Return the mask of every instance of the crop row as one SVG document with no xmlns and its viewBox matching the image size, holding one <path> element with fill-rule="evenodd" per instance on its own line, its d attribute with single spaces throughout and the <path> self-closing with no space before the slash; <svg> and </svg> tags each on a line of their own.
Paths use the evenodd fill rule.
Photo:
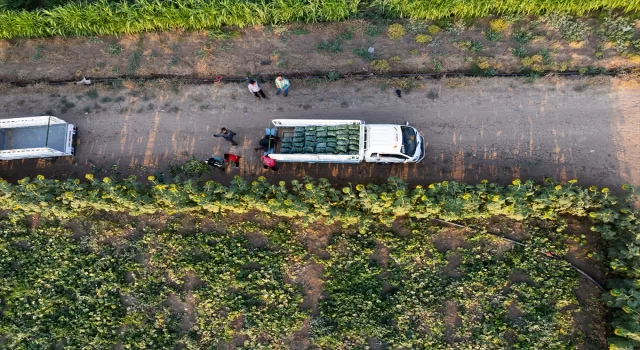
<svg viewBox="0 0 640 350">
<path fill-rule="evenodd" d="M 609 263 L 611 271 L 622 278 L 611 281 L 611 292 L 605 296 L 607 305 L 614 309 L 613 327 L 617 336 L 610 341 L 621 348 L 628 348 L 640 339 L 640 240 L 640 224 L 628 198 L 624 202 L 609 194 L 609 189 L 585 188 L 575 185 L 575 179 L 566 184 L 537 185 L 529 181 L 522 184 L 518 179 L 506 187 L 484 182 L 474 186 L 451 182 L 434 183 L 426 187 L 420 186 L 410 189 L 403 181 L 391 177 L 387 183 L 379 185 L 371 184 L 335 188 L 325 178 L 318 181 L 306 178 L 301 182 L 270 184 L 263 176 L 250 183 L 237 176 L 228 187 L 213 181 L 200 184 L 190 180 L 182 183 L 164 184 L 151 175 L 145 185 L 132 176 L 119 182 L 107 177 L 99 180 L 88 174 L 85 183 L 78 179 L 59 181 L 39 176 L 33 180 L 26 178 L 14 185 L 4 181 L 0 181 L 0 209 L 11 210 L 11 215 L 39 214 L 44 217 L 70 218 L 97 211 L 124 212 L 134 215 L 158 213 L 245 213 L 251 211 L 259 211 L 283 217 L 298 218 L 308 223 L 323 218 L 328 222 L 341 222 L 345 225 L 358 225 L 365 230 L 370 224 L 378 222 L 390 224 L 398 217 L 439 218 L 446 220 L 468 220 L 502 215 L 517 220 L 536 218 L 555 221 L 565 215 L 588 217 L 594 222 L 592 230 L 599 232 L 609 244 Z M 622 188 L 631 193 L 633 189 L 626 185 Z"/>
<path fill-rule="evenodd" d="M 591 11 L 618 10 L 633 12 L 640 10 L 640 0 L 604 0 L 577 1 L 519 0 L 498 1 L 488 0 L 440 1 L 378 0 L 282 0 L 260 1 L 226 0 L 219 1 L 205 0 L 176 0 L 168 1 L 138 0 L 134 2 L 113 2 L 102 0 L 86 4 L 73 2 L 49 9 L 40 9 L 33 11 L 12 11 L 0 8 L 0 38 L 28 37 L 113 35 L 174 29 L 197 30 L 230 26 L 245 26 L 267 24 L 282 24 L 300 22 L 338 21 L 363 15 L 367 13 L 375 13 L 391 18 L 437 19 L 451 16 L 472 17 L 511 13 L 525 14 L 566 13 L 581 15 Z"/>
</svg>

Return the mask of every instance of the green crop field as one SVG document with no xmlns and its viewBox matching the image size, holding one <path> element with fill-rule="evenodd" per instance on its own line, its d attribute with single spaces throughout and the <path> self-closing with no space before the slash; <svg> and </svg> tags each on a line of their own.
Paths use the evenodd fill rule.
<svg viewBox="0 0 640 350">
<path fill-rule="evenodd" d="M 59 2 L 43 2 L 47 8 L 38 8 L 31 11 L 17 9 L 31 7 L 26 1 L 14 3 L 4 0 L 0 5 L 0 38 L 27 37 L 39 37 L 63 35 L 112 35 L 150 31 L 178 29 L 196 30 L 226 26 L 246 26 L 262 24 L 283 24 L 297 22 L 339 21 L 369 14 L 392 18 L 437 19 L 451 16 L 464 17 L 475 17 L 499 14 L 533 14 L 562 13 L 581 15 L 594 11 L 613 10 L 634 13 L 640 9 L 640 0 L 594 0 L 588 1 L 566 0 L 562 1 L 536 0 L 515 0 L 503 1 L 481 0 L 448 1 L 366 0 L 283 0 L 261 1 L 227 0 L 220 1 L 202 0 L 176 0 L 166 1 L 138 0 L 131 2 L 116 2 L 104 0 L 93 2 L 68 2 L 56 6 Z"/>
<path fill-rule="evenodd" d="M 411 188 L 394 177 L 388 183 L 334 187 L 325 179 L 269 183 L 262 177 L 250 183 L 238 177 L 228 187 L 212 181 L 202 184 L 192 181 L 164 184 L 151 175 L 144 184 L 132 176 L 121 181 L 87 175 L 85 180 L 25 179 L 14 185 L 0 181 L 0 209 L 6 210 L 0 224 L 0 329 L 2 346 L 14 349 L 52 346 L 87 347 L 160 348 L 179 346 L 193 349 L 237 343 L 254 348 L 282 348 L 305 341 L 323 348 L 358 348 L 376 342 L 391 348 L 450 348 L 453 343 L 465 348 L 526 347 L 533 343 L 552 349 L 572 349 L 581 344 L 597 348 L 597 333 L 580 328 L 572 316 L 581 309 L 597 318 L 598 305 L 606 305 L 611 312 L 611 349 L 631 349 L 639 344 L 638 305 L 640 268 L 637 213 L 630 202 L 610 195 L 609 189 L 581 188 L 572 181 L 565 185 L 514 182 L 506 187 L 484 182 L 473 187 L 449 181 Z M 608 253 L 588 253 L 609 267 L 610 278 L 601 303 L 589 307 L 577 299 L 578 276 L 564 260 L 546 258 L 540 253 L 566 254 L 572 236 L 567 220 L 578 217 L 607 244 Z M 508 246 L 487 232 L 487 220 L 500 217 L 522 227 L 526 246 Z M 452 230 L 432 225 L 430 218 L 473 223 L 481 230 Z"/>
</svg>

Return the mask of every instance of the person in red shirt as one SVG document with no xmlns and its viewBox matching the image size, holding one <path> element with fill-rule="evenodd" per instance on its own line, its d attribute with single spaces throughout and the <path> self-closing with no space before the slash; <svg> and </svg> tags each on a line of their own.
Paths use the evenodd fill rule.
<svg viewBox="0 0 640 350">
<path fill-rule="evenodd" d="M 224 156 L 224 158 L 225 162 L 229 164 L 233 162 L 233 164 L 234 162 L 237 169 L 239 166 L 239 162 L 240 156 L 235 155 L 233 154 L 229 154 L 225 153 Z"/>
<path fill-rule="evenodd" d="M 266 169 L 270 169 L 274 171 L 278 171 L 278 169 L 276 166 L 276 161 L 268 156 L 269 155 L 265 155 L 261 157 L 261 158 L 263 162 L 263 168 Z"/>
</svg>

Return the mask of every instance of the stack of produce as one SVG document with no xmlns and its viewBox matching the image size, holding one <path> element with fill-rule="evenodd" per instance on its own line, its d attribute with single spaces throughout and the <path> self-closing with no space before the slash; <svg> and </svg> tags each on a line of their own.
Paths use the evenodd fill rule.
<svg viewBox="0 0 640 350">
<path fill-rule="evenodd" d="M 310 154 L 327 154 L 356 155 L 359 151 L 360 125 L 355 124 L 353 125 L 311 126 L 294 128 L 294 134 L 292 138 L 283 138 L 281 142 L 280 154 L 297 154 L 301 153 Z"/>
</svg>

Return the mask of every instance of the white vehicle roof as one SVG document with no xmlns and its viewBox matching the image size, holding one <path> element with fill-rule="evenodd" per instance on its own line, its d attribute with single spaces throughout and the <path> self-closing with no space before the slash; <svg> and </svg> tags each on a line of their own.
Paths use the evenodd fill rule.
<svg viewBox="0 0 640 350">
<path fill-rule="evenodd" d="M 391 154 L 397 154 L 401 153 L 402 145 L 402 134 L 400 125 L 382 124 L 367 124 L 368 140 L 368 154 L 372 153 Z"/>
</svg>

